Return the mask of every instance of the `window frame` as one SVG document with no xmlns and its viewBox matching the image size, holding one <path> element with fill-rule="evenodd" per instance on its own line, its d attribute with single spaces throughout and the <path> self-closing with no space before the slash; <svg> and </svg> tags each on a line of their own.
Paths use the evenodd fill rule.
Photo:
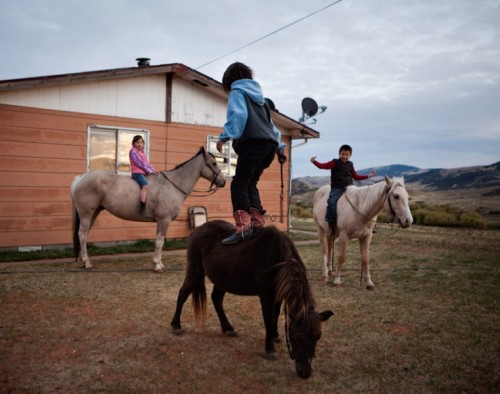
<svg viewBox="0 0 500 394">
<path fill-rule="evenodd" d="M 103 135 L 110 134 L 114 134 L 115 146 L 114 169 L 108 170 L 120 174 L 129 174 L 131 170 L 120 170 L 120 152 L 122 157 L 125 156 L 125 152 L 120 151 L 120 139 L 126 134 L 143 135 L 144 141 L 145 141 L 144 152 L 149 161 L 150 154 L 150 131 L 147 129 L 130 128 L 126 127 L 90 124 L 88 125 L 87 140 L 87 172 L 102 168 L 90 168 L 91 164 L 91 139 L 93 135 L 99 134 Z M 132 140 L 130 137 L 126 151 L 126 156 L 128 159 L 128 153 L 131 147 Z"/>
<path fill-rule="evenodd" d="M 219 139 L 218 135 L 207 135 L 207 152 L 213 154 L 216 159 L 218 166 L 225 178 L 231 178 L 234 176 L 236 168 L 236 164 L 238 156 L 235 152 L 232 146 L 231 141 L 227 141 L 223 146 L 223 150 L 221 154 L 216 148 L 216 144 Z"/>
</svg>

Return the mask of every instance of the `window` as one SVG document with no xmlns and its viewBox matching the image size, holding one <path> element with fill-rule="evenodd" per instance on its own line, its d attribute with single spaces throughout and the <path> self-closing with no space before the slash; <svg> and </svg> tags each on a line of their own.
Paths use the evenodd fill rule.
<svg viewBox="0 0 500 394">
<path fill-rule="evenodd" d="M 130 172 L 129 151 L 132 145 L 132 140 L 135 135 L 142 135 L 145 142 L 145 153 L 149 158 L 149 131 L 142 129 L 130 129 L 116 128 L 104 126 L 89 125 L 88 156 L 88 170 L 108 170 L 118 172 Z"/>
<path fill-rule="evenodd" d="M 207 143 L 208 148 L 208 152 L 214 155 L 217 161 L 218 165 L 225 177 L 230 177 L 234 176 L 235 172 L 237 159 L 237 155 L 233 149 L 230 141 L 226 142 L 223 147 L 223 152 L 219 153 L 216 147 L 216 144 L 218 140 L 218 136 L 208 136 Z"/>
</svg>

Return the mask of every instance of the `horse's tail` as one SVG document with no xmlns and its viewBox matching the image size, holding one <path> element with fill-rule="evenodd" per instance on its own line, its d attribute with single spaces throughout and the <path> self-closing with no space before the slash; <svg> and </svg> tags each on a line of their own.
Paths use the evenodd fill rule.
<svg viewBox="0 0 500 394">
<path fill-rule="evenodd" d="M 78 235 L 80 224 L 80 218 L 74 202 L 75 196 L 75 190 L 78 183 L 84 175 L 80 175 L 75 177 L 72 183 L 70 191 L 71 195 L 72 205 L 72 225 L 73 245 L 74 255 L 77 262 L 79 257 L 81 248 Z"/>
<path fill-rule="evenodd" d="M 80 218 L 75 206 L 74 202 L 72 202 L 72 227 L 73 243 L 73 247 L 75 259 L 77 262 L 80 254 L 80 248 L 81 248 L 78 234 L 80 225 Z"/>
<path fill-rule="evenodd" d="M 202 326 L 206 316 L 206 299 L 207 301 L 205 283 L 204 277 L 203 280 L 199 281 L 193 290 L 192 295 L 192 303 L 194 311 L 195 316 L 196 326 Z"/>
</svg>

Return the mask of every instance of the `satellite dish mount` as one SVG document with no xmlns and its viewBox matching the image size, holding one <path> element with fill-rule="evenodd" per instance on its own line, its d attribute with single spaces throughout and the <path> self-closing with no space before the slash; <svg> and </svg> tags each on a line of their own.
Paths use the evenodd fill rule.
<svg viewBox="0 0 500 394">
<path fill-rule="evenodd" d="M 327 108 L 326 106 L 320 106 L 311 98 L 307 97 L 302 100 L 302 116 L 299 120 L 300 123 L 305 123 L 309 119 L 311 119 L 311 124 L 315 124 L 317 120 L 313 117 L 318 114 L 325 112 Z M 321 111 L 318 113 L 319 109 Z"/>
</svg>

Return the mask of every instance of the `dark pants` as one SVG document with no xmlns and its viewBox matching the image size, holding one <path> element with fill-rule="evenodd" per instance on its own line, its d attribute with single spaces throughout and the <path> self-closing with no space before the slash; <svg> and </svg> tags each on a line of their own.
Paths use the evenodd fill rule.
<svg viewBox="0 0 500 394">
<path fill-rule="evenodd" d="M 334 226 L 336 225 L 337 215 L 337 202 L 344 192 L 345 189 L 342 189 L 332 188 L 328 200 L 326 213 L 325 218 L 327 222 Z"/>
<path fill-rule="evenodd" d="M 276 151 L 276 144 L 271 141 L 254 140 L 246 142 L 243 146 L 238 146 L 238 157 L 235 174 L 232 180 L 231 187 L 231 199 L 233 207 L 233 211 L 242 210 L 249 211 L 251 207 L 256 208 L 263 212 L 259 192 L 257 188 L 257 184 L 264 170 L 270 166 L 274 158 Z"/>
</svg>

